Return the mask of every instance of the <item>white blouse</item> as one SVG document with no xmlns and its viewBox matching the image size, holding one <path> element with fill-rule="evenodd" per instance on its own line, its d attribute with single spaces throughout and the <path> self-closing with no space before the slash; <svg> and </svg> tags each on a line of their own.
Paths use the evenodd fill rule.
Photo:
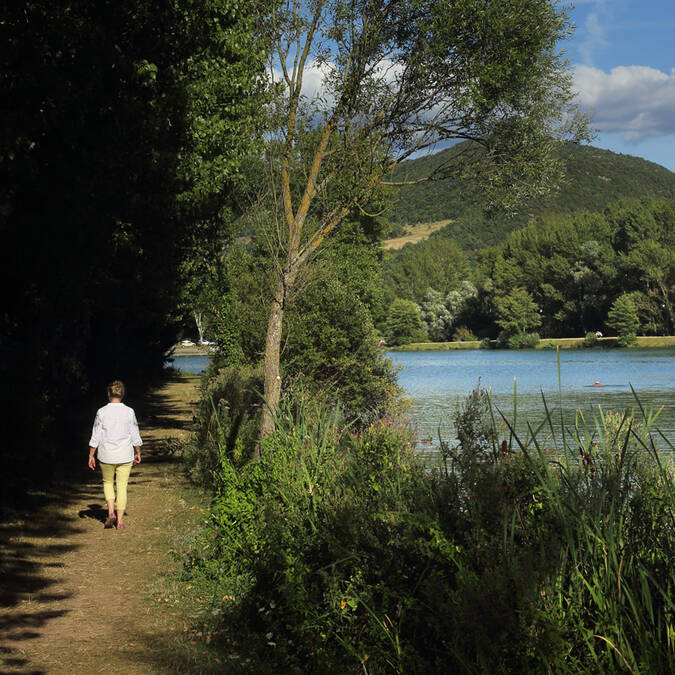
<svg viewBox="0 0 675 675">
<path fill-rule="evenodd" d="M 118 464 L 133 461 L 135 446 L 141 446 L 142 442 L 134 410 L 121 402 L 108 404 L 97 411 L 89 446 L 98 449 L 98 458 L 100 462 L 111 464 Z"/>
</svg>

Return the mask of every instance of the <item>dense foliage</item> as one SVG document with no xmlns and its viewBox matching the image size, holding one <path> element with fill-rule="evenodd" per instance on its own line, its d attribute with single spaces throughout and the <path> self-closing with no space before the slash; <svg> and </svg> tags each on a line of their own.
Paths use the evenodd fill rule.
<svg viewBox="0 0 675 675">
<path fill-rule="evenodd" d="M 7 5 L 0 26 L 0 96 L 3 120 L 0 141 L 0 281 L 5 291 L 0 326 L 2 407 L 17 434 L 7 439 L 0 451 L 0 480 L 9 479 L 17 494 L 22 490 L 21 476 L 49 473 L 56 466 L 50 451 L 59 439 L 71 450 L 59 454 L 58 464 L 67 464 L 86 442 L 86 423 L 73 426 L 69 418 L 92 410 L 82 397 L 103 395 L 106 382 L 119 376 L 137 387 L 162 369 L 165 351 L 176 341 L 180 289 L 179 270 L 192 228 L 215 219 L 228 199 L 227 178 L 236 172 L 241 153 L 255 133 L 246 119 L 259 100 L 261 52 L 250 29 L 249 12 L 238 2 L 83 2 L 79 0 L 58 3 L 39 0 Z"/>
<path fill-rule="evenodd" d="M 300 385 L 334 402 L 340 402 L 347 417 L 366 419 L 385 411 L 398 392 L 392 365 L 384 356 L 384 348 L 380 345 L 373 318 L 383 311 L 381 268 L 380 229 L 367 217 L 349 219 L 327 241 L 315 260 L 307 265 L 298 285 L 298 291 L 290 296 L 286 308 L 286 336 L 281 353 L 281 377 L 288 388 Z M 241 365 L 256 366 L 264 350 L 268 308 L 273 291 L 271 270 L 275 264 L 263 231 L 246 245 L 236 244 L 228 248 L 220 275 L 225 280 L 219 298 L 213 298 L 211 306 L 218 329 L 213 334 L 220 346 L 215 360 L 218 367 Z"/>
<path fill-rule="evenodd" d="M 616 335 L 614 328 L 606 323 L 610 307 L 622 294 L 629 294 L 639 316 L 638 334 L 670 334 L 673 329 L 673 229 L 672 198 L 675 193 L 675 174 L 651 162 L 594 148 L 567 143 L 558 151 L 568 177 L 558 192 L 522 205 L 513 215 L 485 214 L 481 191 L 469 181 L 434 180 L 394 189 L 392 208 L 383 216 L 395 223 L 454 219 L 424 241 L 387 254 L 383 265 L 385 299 L 390 305 L 396 297 L 413 300 L 420 305 L 432 340 L 451 340 L 451 331 L 444 325 L 449 316 L 445 297 L 449 291 L 460 292 L 461 282 L 474 284 L 479 292 L 468 301 L 456 321 L 480 336 L 499 336 L 499 307 L 515 288 L 524 288 L 532 297 L 542 317 L 541 334 L 548 336 L 574 336 L 604 328 Z M 440 170 L 451 158 L 462 152 L 462 143 L 433 155 L 403 163 L 395 177 L 414 181 Z M 629 196 L 633 199 L 645 195 L 638 201 L 615 201 Z"/>
<path fill-rule="evenodd" d="M 266 439 L 261 463 L 240 462 L 219 445 L 212 523 L 186 564 L 186 580 L 212 599 L 204 619 L 204 630 L 217 634 L 221 620 L 237 625 L 240 639 L 259 650 L 260 659 L 277 668 L 347 672 L 575 672 L 632 670 L 664 673 L 673 668 L 672 607 L 675 499 L 673 476 L 646 443 L 654 420 L 599 413 L 595 439 L 580 431 L 570 446 L 549 435 L 547 448 L 530 441 L 520 450 L 507 428 L 495 428 L 487 391 L 475 390 L 457 413 L 458 445 L 444 447 L 442 468 L 429 472 L 412 451 L 410 427 L 387 417 L 356 432 L 342 429 L 339 415 L 304 397 L 284 401 L 274 433 Z"/>
<path fill-rule="evenodd" d="M 415 245 L 406 245 L 399 251 L 388 254 L 383 263 L 384 289 L 389 302 L 394 296 L 419 303 L 425 296 L 430 287 L 443 295 L 458 288 L 469 272 L 469 266 L 466 257 L 452 240 L 440 239 L 430 239 Z"/>
<path fill-rule="evenodd" d="M 507 295 L 519 287 L 529 292 L 541 313 L 543 334 L 547 336 L 575 336 L 607 327 L 612 332 L 607 321 L 610 308 L 619 296 L 628 293 L 637 310 L 640 326 L 633 326 L 635 332 L 651 335 L 672 333 L 675 280 L 675 201 L 643 200 L 616 202 L 597 214 L 581 213 L 576 215 L 549 219 L 515 232 L 494 252 L 485 256 L 478 266 L 484 276 L 483 293 L 495 298 Z"/>
<path fill-rule="evenodd" d="M 634 300 L 627 294 L 623 294 L 616 299 L 609 310 L 607 322 L 608 326 L 615 331 L 619 338 L 618 342 L 622 346 L 628 346 L 635 341 L 639 324 L 639 319 L 637 310 Z"/>
<path fill-rule="evenodd" d="M 424 341 L 427 336 L 423 326 L 418 305 L 412 301 L 396 298 L 391 304 L 385 324 L 385 333 L 387 344 L 391 346 L 403 345 L 415 341 Z"/>
<path fill-rule="evenodd" d="M 675 295 L 675 200 L 644 199 L 613 202 L 601 212 L 582 211 L 569 215 L 550 215 L 513 232 L 499 245 L 478 251 L 471 267 L 452 240 L 434 236 L 419 244 L 409 244 L 386 257 L 383 268 L 385 296 L 390 305 L 396 298 L 413 299 L 419 306 L 431 340 L 449 340 L 453 334 L 452 326 L 464 325 L 481 337 L 500 337 L 505 345 L 513 336 L 539 333 L 547 337 L 581 336 L 600 330 L 607 335 L 668 335 L 672 333 Z M 617 303 L 632 307 L 629 320 L 625 306 L 620 321 L 610 310 Z M 523 338 L 517 338 L 512 345 L 523 344 Z M 628 344 L 633 340 L 629 337 L 620 344 Z"/>
</svg>

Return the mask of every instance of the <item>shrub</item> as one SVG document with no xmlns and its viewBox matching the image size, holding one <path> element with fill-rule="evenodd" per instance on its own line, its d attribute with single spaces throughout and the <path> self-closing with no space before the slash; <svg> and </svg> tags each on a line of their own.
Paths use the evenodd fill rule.
<svg viewBox="0 0 675 675">
<path fill-rule="evenodd" d="M 424 468 L 414 452 L 410 426 L 384 418 L 360 430 L 341 429 L 340 415 L 308 398 L 285 399 L 278 415 L 276 431 L 266 439 L 261 463 L 236 465 L 226 452 L 220 454 L 222 466 L 213 507 L 214 537 L 207 554 L 201 546 L 189 562 L 190 574 L 217 580 L 212 612 L 248 635 L 260 636 L 260 647 L 280 670 L 344 672 L 352 668 L 372 672 L 616 672 L 626 667 L 636 672 L 670 672 L 675 664 L 671 644 L 675 500 L 674 476 L 648 445 L 653 416 L 638 424 L 630 411 L 622 415 L 601 411 L 589 426 L 581 413 L 567 447 L 560 445 L 550 419 L 546 432 L 548 447 L 518 438 L 505 420 L 507 433 L 497 426 L 488 393 L 478 387 L 459 408 L 455 420 L 458 442 L 442 444 L 443 468 Z"/>
<path fill-rule="evenodd" d="M 485 337 L 480 341 L 479 345 L 479 349 L 489 349 L 493 348 L 492 340 L 488 337 Z"/>
<path fill-rule="evenodd" d="M 589 348 L 595 347 L 598 345 L 599 339 L 594 331 L 590 331 L 586 333 L 584 338 L 583 345 L 584 347 Z"/>
<path fill-rule="evenodd" d="M 348 418 L 367 417 L 371 419 L 385 413 L 394 402 L 400 392 L 396 382 L 396 371 L 390 360 L 384 357 L 368 310 L 351 289 L 338 280 L 321 278 L 313 282 L 294 302 L 288 317 L 288 334 L 282 357 L 284 388 L 289 389 L 289 380 L 313 391 L 324 400 L 334 405 L 338 403 Z"/>
<path fill-rule="evenodd" d="M 200 402 L 197 412 L 197 430 L 193 438 L 183 445 L 183 464 L 190 479 L 197 484 L 212 487 L 221 477 L 221 470 L 225 457 L 236 464 L 250 459 L 258 433 L 258 422 L 263 386 L 262 368 L 249 368 L 220 367 L 215 363 L 210 366 L 202 381 Z"/>
<path fill-rule="evenodd" d="M 539 343 L 540 339 L 538 333 L 518 333 L 507 337 L 506 342 L 509 349 L 534 349 Z"/>
<path fill-rule="evenodd" d="M 466 326 L 460 326 L 455 332 L 453 339 L 456 341 L 477 341 L 478 339 L 476 335 Z"/>
</svg>

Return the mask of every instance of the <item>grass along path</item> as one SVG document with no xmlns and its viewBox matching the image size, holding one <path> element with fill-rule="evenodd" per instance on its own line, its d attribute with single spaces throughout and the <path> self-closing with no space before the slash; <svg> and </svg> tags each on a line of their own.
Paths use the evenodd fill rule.
<svg viewBox="0 0 675 675">
<path fill-rule="evenodd" d="M 172 553 L 176 542 L 189 536 L 190 530 L 208 515 L 208 498 L 185 483 L 178 463 L 169 453 L 170 439 L 189 434 L 197 377 L 177 376 L 139 405 L 131 395 L 129 402 L 137 411 L 144 440 L 143 462 L 132 470 L 129 488 L 127 530 L 104 530 L 104 502 L 99 471 L 84 470 L 69 484 L 59 484 L 39 496 L 40 506 L 14 522 L 0 524 L 0 673 L 108 673 L 223 672 L 228 666 L 189 625 L 199 599 L 190 602 L 176 594 L 175 572 L 182 564 Z M 84 468 L 88 448 L 80 448 Z"/>
</svg>

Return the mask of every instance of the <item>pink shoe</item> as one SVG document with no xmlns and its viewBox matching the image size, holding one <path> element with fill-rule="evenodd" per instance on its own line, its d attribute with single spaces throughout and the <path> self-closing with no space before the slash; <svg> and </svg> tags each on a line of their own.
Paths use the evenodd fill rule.
<svg viewBox="0 0 675 675">
<path fill-rule="evenodd" d="M 118 530 L 125 529 L 125 524 L 123 523 L 119 523 L 118 522 L 117 527 Z"/>
</svg>

